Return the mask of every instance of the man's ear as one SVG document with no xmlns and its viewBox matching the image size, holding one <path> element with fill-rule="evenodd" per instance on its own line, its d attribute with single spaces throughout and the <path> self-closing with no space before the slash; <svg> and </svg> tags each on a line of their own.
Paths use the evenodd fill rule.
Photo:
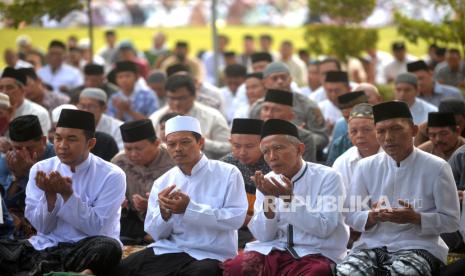
<svg viewBox="0 0 465 276">
<path fill-rule="evenodd" d="M 90 152 L 95 146 L 97 141 L 95 137 L 90 139 L 89 139 L 87 143 L 88 143 L 87 146 Z"/>
</svg>

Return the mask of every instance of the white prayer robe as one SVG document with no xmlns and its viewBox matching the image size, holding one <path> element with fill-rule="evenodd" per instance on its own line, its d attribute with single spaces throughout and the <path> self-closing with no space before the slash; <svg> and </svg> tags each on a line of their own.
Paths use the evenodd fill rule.
<svg viewBox="0 0 465 276">
<path fill-rule="evenodd" d="M 352 176 L 359 161 L 364 158 L 360 154 L 356 146 L 353 146 L 336 159 L 332 167 L 341 174 L 344 186 L 347 194 L 348 194 Z M 384 150 L 380 147 L 379 147 L 378 153 Z"/>
<path fill-rule="evenodd" d="M 340 262 L 346 255 L 346 246 L 349 238 L 348 229 L 344 222 L 342 213 L 331 209 L 333 203 L 325 197 L 333 197 L 337 200 L 343 200 L 344 190 L 340 175 L 333 169 L 322 165 L 303 161 L 303 166 L 291 181 L 299 180 L 294 184 L 294 195 L 299 196 L 311 205 L 307 207 L 303 204 L 295 204 L 299 199 L 295 197 L 291 203 L 290 211 L 286 212 L 284 203 L 281 199 L 277 199 L 277 211 L 273 219 L 266 218 L 263 208 L 264 195 L 257 189 L 254 207 L 254 215 L 248 225 L 249 229 L 257 240 L 246 245 L 245 251 L 256 251 L 267 256 L 274 249 L 285 250 L 287 242 L 287 230 L 288 224 L 293 224 L 293 233 L 294 249 L 300 257 L 310 254 L 320 254 L 336 262 Z M 280 175 L 270 172 L 265 177 L 273 177 L 281 182 Z M 321 203 L 321 210 L 317 207 Z"/>
<path fill-rule="evenodd" d="M 330 122 L 334 124 L 340 118 L 342 118 L 342 114 L 341 110 L 330 101 L 327 99 L 323 101 L 318 103 L 318 105 L 320 109 L 325 120 Z"/>
<path fill-rule="evenodd" d="M 237 231 L 244 222 L 248 206 L 242 175 L 235 166 L 218 161 L 208 159 L 204 154 L 193 169 L 190 176 L 183 173 L 180 168 L 176 166 L 157 179 L 154 183 L 149 199 L 148 210 L 145 221 L 145 231 L 153 237 L 155 242 L 150 245 L 154 250 L 155 255 L 184 252 L 198 260 L 209 258 L 221 261 L 237 256 L 238 247 L 238 236 Z M 190 197 L 190 201 L 184 214 L 173 214 L 168 221 L 163 220 L 160 211 L 158 197 L 160 191 L 173 184 Z"/>
<path fill-rule="evenodd" d="M 38 70 L 37 74 L 43 82 L 48 84 L 53 87 L 53 92 L 60 92 L 60 87 L 65 85 L 68 89 L 72 89 L 79 86 L 83 84 L 84 81 L 81 72 L 77 69 L 67 64 L 63 63 L 55 72 L 52 72 L 51 66 L 47 65 Z"/>
<path fill-rule="evenodd" d="M 44 135 L 47 135 L 49 130 L 51 129 L 51 124 L 50 115 L 48 111 L 42 106 L 38 104 L 27 99 L 24 99 L 23 104 L 16 109 L 14 116 L 14 118 L 16 118 L 20 116 L 29 115 L 36 115 L 38 118 Z"/>
<path fill-rule="evenodd" d="M 451 169 L 447 162 L 438 157 L 414 148 L 413 152 L 397 166 L 396 162 L 384 152 L 362 159 L 358 165 L 351 180 L 351 185 L 348 200 L 352 196 L 360 196 L 362 200 L 367 196 L 371 197 L 370 205 L 383 199 L 392 207 L 403 207 L 397 203 L 399 199 L 409 202 L 421 216 L 421 225 L 407 224 L 399 224 L 388 222 L 379 222 L 370 229 L 365 230 L 369 210 L 365 208 L 347 214 L 346 222 L 355 230 L 362 232 L 360 239 L 354 243 L 353 249 L 373 248 L 386 246 L 388 251 L 392 252 L 407 249 L 424 249 L 442 261 L 446 261 L 448 249 L 444 241 L 440 238 L 440 234 L 457 231 L 459 227 L 459 219 L 460 215 L 458 198 L 455 183 Z M 348 205 L 353 208 L 355 204 Z"/>
<path fill-rule="evenodd" d="M 37 251 L 56 245 L 61 242 L 76 242 L 87 237 L 101 235 L 119 240 L 121 205 L 124 199 L 126 187 L 126 177 L 124 172 L 117 166 L 89 153 L 88 158 L 75 168 L 75 173 L 71 171 L 70 167 L 61 162 L 57 156 L 39 162 L 32 166 L 26 190 L 26 201 L 25 216 L 37 230 L 37 234 L 28 240 Z M 35 178 L 38 171 L 43 171 L 47 174 L 53 171 L 58 171 L 62 176 L 72 178 L 73 194 L 65 203 L 61 195 L 57 195 L 57 200 L 53 212 L 48 212 L 47 203 L 44 192 L 36 186 Z"/>
<path fill-rule="evenodd" d="M 419 125 L 428 121 L 428 113 L 433 112 L 437 112 L 438 108 L 435 106 L 417 97 L 415 99 L 415 103 L 411 106 L 409 108 L 412 114 L 414 124 Z"/>
<path fill-rule="evenodd" d="M 114 138 L 116 143 L 117 143 L 119 149 L 122 150 L 124 149 L 124 143 L 122 139 L 121 132 L 119 127 L 123 124 L 123 122 L 106 114 L 102 114 L 102 115 L 96 127 L 96 131 L 98 131 L 106 133 Z"/>
</svg>

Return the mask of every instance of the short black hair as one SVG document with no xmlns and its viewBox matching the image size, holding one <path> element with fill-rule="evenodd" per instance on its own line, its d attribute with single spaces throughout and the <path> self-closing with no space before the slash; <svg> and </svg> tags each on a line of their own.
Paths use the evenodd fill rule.
<svg viewBox="0 0 465 276">
<path fill-rule="evenodd" d="M 438 107 L 439 112 L 450 112 L 454 114 L 455 115 L 460 115 L 465 117 L 465 101 L 461 99 L 455 98 L 446 98 L 442 100 L 441 100 Z"/>
<path fill-rule="evenodd" d="M 112 29 L 110 30 L 105 31 L 104 35 L 107 36 L 115 36 L 116 34 L 115 30 Z"/>
<path fill-rule="evenodd" d="M 269 34 L 264 34 L 260 35 L 260 40 L 266 40 L 273 41 L 273 39 L 271 35 Z"/>
<path fill-rule="evenodd" d="M 173 75 L 169 77 L 168 78 L 165 87 L 166 91 L 173 92 L 179 89 L 180 88 L 187 88 L 191 95 L 194 96 L 196 91 L 195 85 L 193 79 L 188 75 Z"/>
<path fill-rule="evenodd" d="M 226 77 L 241 77 L 245 78 L 247 74 L 247 68 L 244 66 L 240 64 L 231 64 L 225 67 L 227 68 L 224 69 L 224 73 Z"/>
<path fill-rule="evenodd" d="M 58 47 L 64 49 L 62 50 L 66 50 L 66 46 L 62 41 L 58 40 L 52 40 L 49 44 L 48 49 L 51 49 L 53 47 Z"/>
<path fill-rule="evenodd" d="M 253 40 L 254 39 L 252 35 L 248 34 L 246 34 L 243 36 L 243 40 Z"/>
<path fill-rule="evenodd" d="M 336 64 L 337 70 L 337 71 L 341 71 L 341 64 L 340 60 L 336 58 L 330 57 L 331 58 L 327 58 L 319 62 L 319 65 L 326 63 L 332 63 Z"/>
<path fill-rule="evenodd" d="M 159 124 L 165 123 L 168 120 L 177 116 L 181 115 L 181 114 L 174 112 L 170 112 L 165 114 L 159 119 L 158 125 Z"/>
<path fill-rule="evenodd" d="M 166 73 L 167 77 L 170 77 L 177 73 L 181 72 L 185 72 L 189 74 L 191 74 L 191 69 L 188 65 L 179 63 L 171 65 L 168 68 L 167 66 Z"/>
<path fill-rule="evenodd" d="M 89 139 L 95 138 L 95 131 L 84 130 L 83 129 L 86 140 L 91 140 Z"/>
<path fill-rule="evenodd" d="M 198 141 L 199 143 L 200 138 L 201 140 L 201 135 L 199 133 L 195 132 L 191 132 L 194 137 L 197 143 Z"/>
</svg>

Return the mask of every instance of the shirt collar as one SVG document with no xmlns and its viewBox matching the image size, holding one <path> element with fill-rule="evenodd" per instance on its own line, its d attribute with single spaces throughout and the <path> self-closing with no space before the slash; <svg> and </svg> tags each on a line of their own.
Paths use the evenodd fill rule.
<svg viewBox="0 0 465 276">
<path fill-rule="evenodd" d="M 410 166 L 415 164 L 414 160 L 415 160 L 417 153 L 418 150 L 415 146 L 412 151 L 409 156 L 408 156 L 403 160 L 400 162 L 399 166 L 398 166 L 396 161 L 386 153 L 387 158 L 388 156 L 388 161 L 390 165 L 391 166 L 396 167 L 400 169 L 405 168 L 409 168 Z"/>
<path fill-rule="evenodd" d="M 86 160 L 85 160 L 75 168 L 75 172 L 74 173 L 76 173 L 87 170 L 87 169 L 90 165 L 93 154 L 89 152 L 89 154 Z M 70 166 L 66 165 L 67 164 L 62 163 L 65 167 L 70 173 L 73 173 L 71 170 Z"/>
<path fill-rule="evenodd" d="M 361 156 L 359 151 L 356 146 L 354 146 L 354 150 L 349 156 L 348 160 L 350 163 L 358 161 L 364 158 L 364 157 Z M 376 154 L 377 154 L 384 151 L 383 150 L 381 146 L 380 146 Z"/>
<path fill-rule="evenodd" d="M 200 159 L 194 166 L 192 169 L 191 174 L 190 176 L 185 174 L 182 171 L 179 167 L 177 167 L 180 172 L 187 177 L 191 177 L 198 173 L 207 163 L 208 162 L 208 158 L 202 153 L 202 157 Z"/>
<path fill-rule="evenodd" d="M 295 182 L 302 178 L 302 177 L 304 173 L 307 169 L 307 165 L 305 161 L 301 159 L 301 165 L 302 163 L 301 167 L 297 173 L 292 177 L 291 181 L 294 182 Z"/>
</svg>

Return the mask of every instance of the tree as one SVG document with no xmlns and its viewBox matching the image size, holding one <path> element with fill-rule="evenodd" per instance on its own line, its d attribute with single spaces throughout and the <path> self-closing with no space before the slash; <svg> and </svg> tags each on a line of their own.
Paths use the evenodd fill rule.
<svg viewBox="0 0 465 276">
<path fill-rule="evenodd" d="M 405 37 L 409 42 L 416 43 L 420 40 L 425 40 L 428 44 L 437 43 L 441 43 L 447 45 L 452 43 L 458 45 L 464 54 L 465 56 L 465 0 L 430 0 L 431 4 L 438 8 L 447 7 L 451 9 L 451 13 L 445 16 L 440 24 L 435 24 L 422 20 L 417 20 L 408 18 L 402 15 L 398 12 L 395 13 L 395 20 L 399 34 Z"/>
<path fill-rule="evenodd" d="M 318 55 L 322 54 L 333 55 L 342 60 L 346 60 L 350 56 L 355 57 L 359 57 L 364 50 L 375 47 L 378 40 L 377 29 L 371 29 L 363 28 L 358 24 L 369 16 L 373 11 L 376 4 L 376 0 L 327 0 L 323 1 L 315 0 L 308 0 L 308 4 L 312 15 L 328 16 L 334 23 L 330 25 L 320 24 L 312 24 L 307 26 L 305 37 L 310 52 Z"/>
<path fill-rule="evenodd" d="M 82 9 L 83 7 L 82 1 L 78 0 L 68 0 L 64 1 L 50 0 L 14 0 L 9 3 L 0 3 L 0 10 L 5 18 L 12 20 L 13 26 L 18 27 L 21 23 L 26 23 L 30 24 L 39 22 L 42 16 L 47 15 L 51 18 L 59 21 L 69 13 L 74 10 Z"/>
<path fill-rule="evenodd" d="M 91 56 L 93 56 L 93 47 L 94 43 L 93 34 L 93 25 L 91 5 L 91 0 L 68 0 L 64 1 L 50 0 L 12 0 L 12 2 L 7 4 L 2 2 L 0 5 L 0 10 L 5 18 L 12 20 L 13 26 L 18 27 L 20 24 L 25 23 L 30 24 L 39 22 L 42 16 L 47 15 L 52 19 L 59 21 L 72 11 L 76 10 L 80 10 L 84 8 L 84 2 L 86 3 L 89 20 L 88 29 L 89 33 Z"/>
</svg>

